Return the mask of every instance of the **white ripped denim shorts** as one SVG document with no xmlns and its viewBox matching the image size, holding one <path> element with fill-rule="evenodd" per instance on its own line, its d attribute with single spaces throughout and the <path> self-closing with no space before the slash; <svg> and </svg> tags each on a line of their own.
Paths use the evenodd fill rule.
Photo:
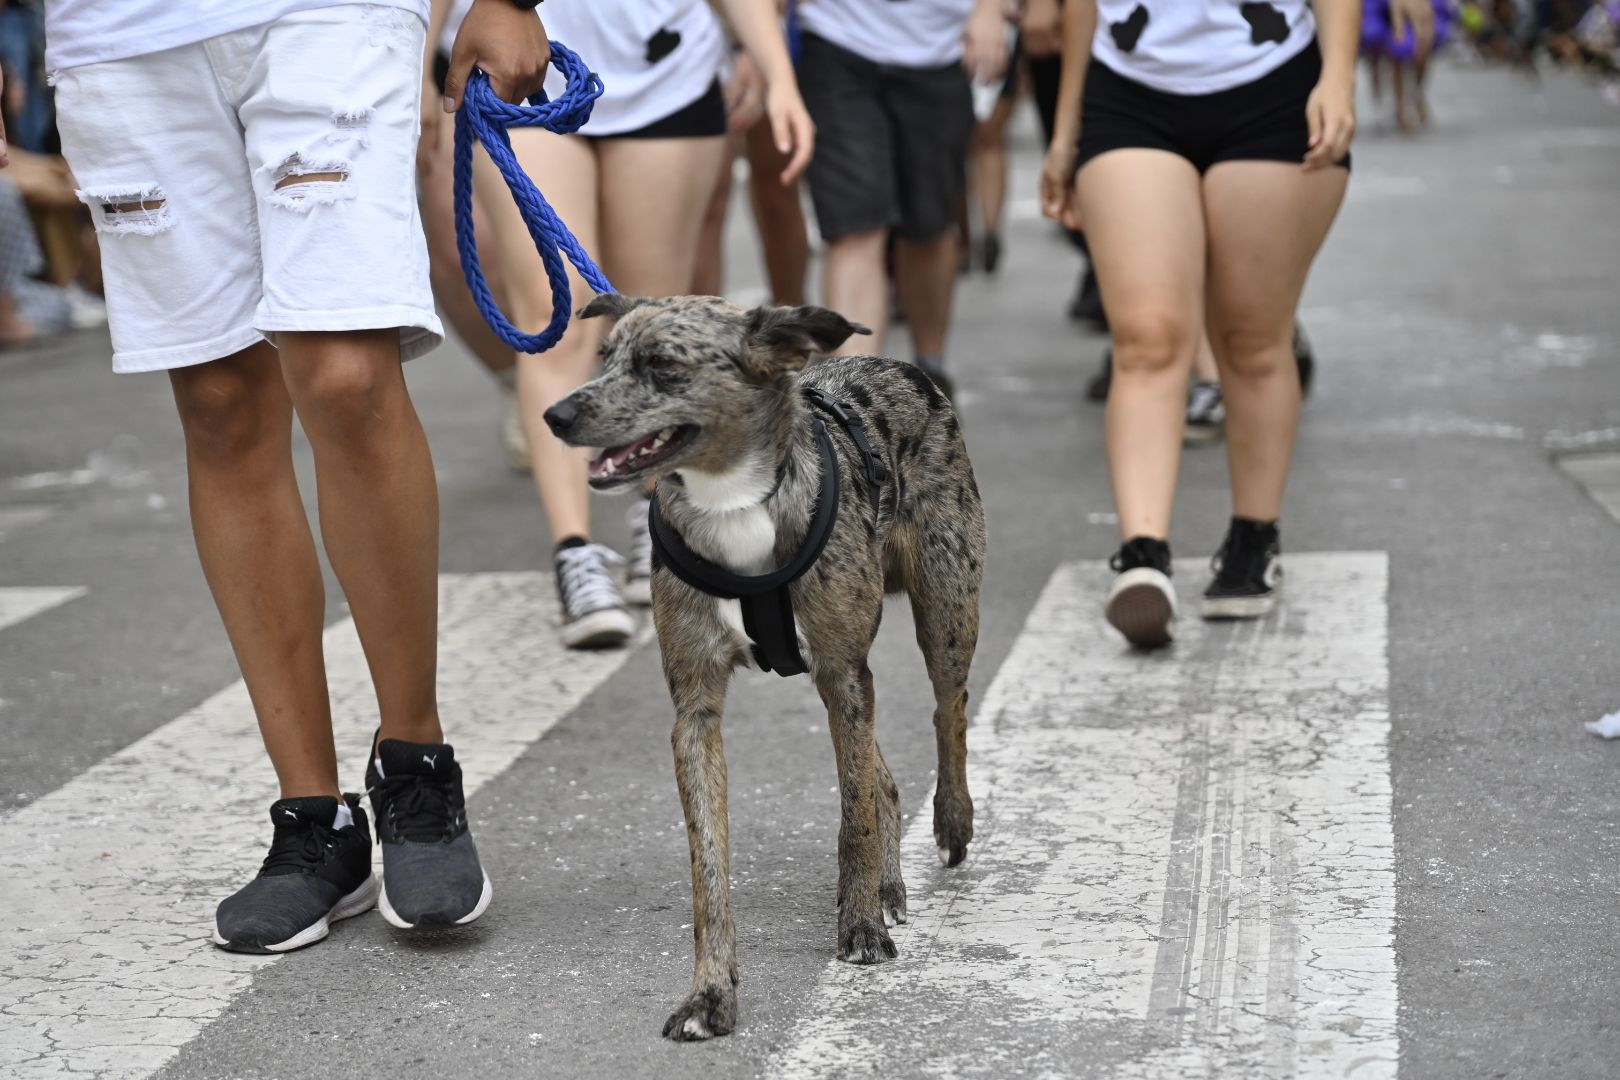
<svg viewBox="0 0 1620 1080">
<path fill-rule="evenodd" d="M 266 24 L 150 55 L 68 68 L 54 75 L 61 142 L 99 235 L 116 372 L 174 369 L 222 358 L 282 332 L 400 328 L 402 357 L 421 355 L 443 340 L 429 281 L 427 249 L 418 211 L 415 169 L 426 27 L 415 13 L 394 7 L 355 4 L 295 12 Z"/>
</svg>

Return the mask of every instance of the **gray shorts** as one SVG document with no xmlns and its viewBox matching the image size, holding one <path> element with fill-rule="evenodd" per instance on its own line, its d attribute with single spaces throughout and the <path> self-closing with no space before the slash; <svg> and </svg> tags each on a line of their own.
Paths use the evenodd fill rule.
<svg viewBox="0 0 1620 1080">
<path fill-rule="evenodd" d="M 938 68 L 913 68 L 875 63 L 807 32 L 803 37 L 797 78 L 806 104 L 817 126 L 816 153 L 806 173 L 821 234 L 827 240 L 886 227 L 908 240 L 928 243 L 955 226 L 958 204 L 964 187 L 966 154 L 974 122 L 969 78 L 960 63 Z"/>
</svg>

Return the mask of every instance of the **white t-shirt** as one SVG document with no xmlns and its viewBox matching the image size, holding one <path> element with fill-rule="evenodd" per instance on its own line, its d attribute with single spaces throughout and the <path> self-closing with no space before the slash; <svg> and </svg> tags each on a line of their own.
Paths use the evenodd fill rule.
<svg viewBox="0 0 1620 1080">
<path fill-rule="evenodd" d="M 338 0 L 46 0 L 46 65 L 50 71 L 155 53 L 267 23 L 293 12 L 341 5 Z M 368 0 L 376 4 L 414 11 L 427 24 L 430 0 Z"/>
<path fill-rule="evenodd" d="M 1207 94 L 1251 83 L 1299 55 L 1315 37 L 1315 21 L 1307 0 L 1272 0 L 1268 3 L 1252 3 L 1235 0 L 1097 0 L 1098 20 L 1092 55 L 1117 73 L 1158 90 L 1179 94 Z"/>
<path fill-rule="evenodd" d="M 603 80 L 604 89 L 582 134 L 604 136 L 633 131 L 664 118 L 699 100 L 721 73 L 727 50 L 722 26 L 706 0 L 553 0 L 541 9 L 548 37 L 568 46 Z M 555 98 L 565 87 L 562 78 L 553 71 L 547 78 L 546 91 Z"/>
<path fill-rule="evenodd" d="M 798 11 L 802 29 L 875 63 L 917 68 L 937 68 L 960 61 L 963 53 L 963 39 L 976 0 L 800 0 Z"/>
<path fill-rule="evenodd" d="M 447 57 L 452 53 L 455 39 L 466 16 L 473 4 L 474 0 L 453 0 L 437 46 L 438 50 Z"/>
</svg>

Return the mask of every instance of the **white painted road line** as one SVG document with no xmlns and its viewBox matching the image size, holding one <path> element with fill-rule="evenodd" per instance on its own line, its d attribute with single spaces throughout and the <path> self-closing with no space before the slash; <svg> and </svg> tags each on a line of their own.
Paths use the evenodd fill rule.
<svg viewBox="0 0 1620 1080">
<path fill-rule="evenodd" d="M 208 945 L 215 903 L 250 877 L 263 853 L 262 817 L 277 791 L 259 740 L 245 686 L 240 682 L 0 822 L 0 1074 L 11 1080 L 64 1076 L 145 1077 L 158 1069 L 215 1017 L 270 959 L 224 953 Z M 497 774 L 622 665 L 629 652 L 573 653 L 556 647 L 551 622 L 556 606 L 549 572 L 447 576 L 441 581 L 441 703 L 470 795 Z M 358 790 L 376 710 L 364 660 L 350 621 L 328 628 L 326 646 L 336 733 L 349 790 Z"/>
<path fill-rule="evenodd" d="M 1099 565 L 1064 565 L 1054 574 L 987 694 L 970 732 L 970 776 L 979 814 L 967 867 L 947 872 L 937 865 L 926 806 L 905 835 L 903 858 L 914 915 L 894 933 L 901 960 L 873 969 L 830 962 L 792 1043 L 764 1071 L 783 1080 L 886 1075 L 892 1061 L 950 1077 L 1101 1077 L 1171 1080 L 1192 1076 L 1394 1078 L 1398 1054 L 1387 659 L 1386 558 L 1382 553 L 1288 555 L 1285 606 L 1262 623 L 1215 625 L 1184 617 L 1172 651 L 1134 654 L 1104 625 L 1099 608 L 1109 574 Z M 1176 578 L 1188 613 L 1208 570 L 1189 561 Z"/>
<path fill-rule="evenodd" d="M 0 631 L 82 596 L 87 590 L 75 587 L 0 587 Z"/>
</svg>

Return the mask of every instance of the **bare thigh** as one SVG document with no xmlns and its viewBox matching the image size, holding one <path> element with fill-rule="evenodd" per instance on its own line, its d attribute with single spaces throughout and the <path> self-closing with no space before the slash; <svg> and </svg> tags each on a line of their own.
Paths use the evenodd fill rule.
<svg viewBox="0 0 1620 1080">
<path fill-rule="evenodd" d="M 604 268 L 618 290 L 630 295 L 669 296 L 685 294 L 691 286 L 705 207 L 714 190 L 725 155 L 726 138 L 719 136 L 699 138 L 644 139 L 602 139 L 597 142 L 601 171 L 601 222 Z"/>
<path fill-rule="evenodd" d="M 1242 363 L 1244 357 L 1266 347 L 1291 343 L 1296 310 L 1311 264 L 1326 237 L 1346 191 L 1348 171 L 1339 167 L 1308 173 L 1291 163 L 1256 161 L 1217 163 L 1204 178 L 1203 197 L 1208 234 L 1208 272 L 1207 301 L 1212 344 L 1222 365 Z"/>
</svg>

